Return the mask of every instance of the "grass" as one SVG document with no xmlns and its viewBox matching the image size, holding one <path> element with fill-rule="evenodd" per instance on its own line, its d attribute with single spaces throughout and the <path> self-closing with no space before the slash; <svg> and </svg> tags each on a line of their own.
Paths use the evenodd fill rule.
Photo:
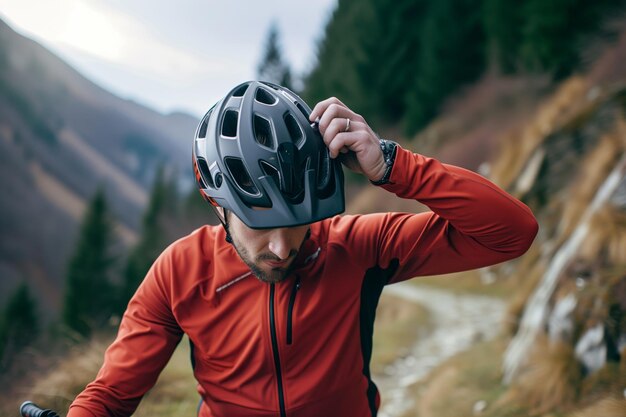
<svg viewBox="0 0 626 417">
<path fill-rule="evenodd" d="M 0 416 L 12 416 L 16 414 L 20 404 L 28 399 L 43 407 L 52 409 L 64 416 L 72 401 L 96 375 L 102 363 L 104 352 L 112 340 L 112 336 L 99 336 L 90 341 L 73 347 L 37 380 L 27 379 L 24 383 L 28 387 L 16 388 L 16 393 L 9 398 L 5 398 L 5 392 L 0 399 Z M 425 336 L 430 328 L 430 319 L 427 310 L 420 305 L 386 294 L 380 300 L 375 326 L 372 371 L 379 372 L 400 356 L 406 354 L 417 338 Z M 133 415 L 139 417 L 169 416 L 195 416 L 199 398 L 196 381 L 191 370 L 188 341 L 185 337 L 179 345 L 168 364 L 162 372 L 155 386 L 146 395 Z"/>
<path fill-rule="evenodd" d="M 561 341 L 550 341 L 541 336 L 535 343 L 527 366 L 503 399 L 507 402 L 512 403 L 524 404 L 528 407 L 531 415 L 543 415 L 552 411 L 567 408 L 569 404 L 573 404 L 578 397 L 582 378 L 582 370 L 574 354 L 574 347 Z"/>
<path fill-rule="evenodd" d="M 373 351 L 371 367 L 373 373 L 382 373 L 385 367 L 400 357 L 406 356 L 417 339 L 426 336 L 432 327 L 432 324 L 429 311 L 423 306 L 385 293 L 381 298 L 378 308 L 374 329 Z"/>
<path fill-rule="evenodd" d="M 144 398 L 133 416 L 142 417 L 166 416 L 171 417 L 188 417 L 196 415 L 196 411 L 200 398 L 196 388 L 197 383 L 192 373 L 188 339 L 184 338 L 179 345 L 167 366 L 162 372 L 156 385 Z"/>
<path fill-rule="evenodd" d="M 572 414 L 571 417 L 626 417 L 626 399 L 621 398 L 617 395 L 609 395 L 604 398 Z"/>
<path fill-rule="evenodd" d="M 7 398 L 3 398 L 0 407 L 0 413 L 7 416 L 16 415 L 20 404 L 26 400 L 31 400 L 43 408 L 50 408 L 64 415 L 73 399 L 95 376 L 102 362 L 105 349 L 112 340 L 110 337 L 101 336 L 94 339 L 90 342 L 75 346 L 69 349 L 64 357 L 57 359 L 55 364 L 46 368 L 45 375 L 31 374 L 20 384 L 23 386 L 15 388 L 15 393 Z"/>
<path fill-rule="evenodd" d="M 508 344 L 508 338 L 500 337 L 493 340 L 477 344 L 470 349 L 455 356 L 434 369 L 426 379 L 409 388 L 417 406 L 400 416 L 439 417 L 476 416 L 485 417 L 626 417 L 626 400 L 623 392 L 626 385 L 626 360 L 619 363 L 608 363 L 599 371 L 591 375 L 583 376 L 573 356 L 572 347 L 561 343 L 552 344 L 544 339 L 539 341 L 524 373 L 515 384 L 509 387 L 502 385 L 501 359 Z M 484 408 L 480 412 L 474 409 L 480 402 L 484 402 Z"/>
<path fill-rule="evenodd" d="M 515 415 L 519 410 L 511 409 L 507 410 L 501 408 L 495 413 L 494 404 L 506 389 L 500 385 L 501 376 L 500 361 L 506 345 L 504 339 L 497 339 L 492 341 L 479 343 L 470 349 L 453 357 L 438 367 L 423 381 L 411 387 L 411 391 L 417 405 L 415 409 L 405 413 L 402 417 L 416 416 L 425 417 L 447 417 L 472 416 L 475 405 L 480 401 L 486 401 L 486 408 L 481 415 L 492 417 L 507 417 Z"/>
<path fill-rule="evenodd" d="M 0 407 L 0 416 L 16 416 L 20 404 L 28 399 L 45 408 L 49 408 L 65 415 L 72 401 L 96 375 L 102 363 L 104 352 L 112 341 L 110 337 L 100 336 L 87 343 L 75 346 L 42 377 L 30 385 L 31 380 L 24 381 L 31 386 L 20 389 L 10 398 L 3 398 Z M 183 339 L 166 367 L 161 374 L 157 383 L 144 398 L 133 416 L 141 417 L 154 416 L 195 416 L 199 398 L 196 388 L 196 382 L 192 374 L 187 340 Z"/>
</svg>

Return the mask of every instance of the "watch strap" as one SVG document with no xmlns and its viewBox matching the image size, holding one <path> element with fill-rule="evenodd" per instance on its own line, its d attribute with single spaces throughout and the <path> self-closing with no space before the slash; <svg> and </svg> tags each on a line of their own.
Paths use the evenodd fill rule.
<svg viewBox="0 0 626 417">
<path fill-rule="evenodd" d="M 382 185 L 389 183 L 389 181 L 395 160 L 396 155 L 397 151 L 397 143 L 393 141 L 384 139 L 380 139 L 380 145 L 384 160 L 386 165 L 386 169 L 383 176 L 380 180 L 374 181 L 369 180 L 372 184 L 377 186 Z"/>
</svg>

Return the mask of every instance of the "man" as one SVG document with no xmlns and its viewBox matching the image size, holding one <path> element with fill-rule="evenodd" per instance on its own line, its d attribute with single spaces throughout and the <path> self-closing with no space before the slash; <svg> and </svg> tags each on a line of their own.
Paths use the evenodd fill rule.
<svg viewBox="0 0 626 417">
<path fill-rule="evenodd" d="M 403 149 L 392 142 L 380 140 L 363 119 L 334 97 L 318 103 L 312 111 L 296 94 L 274 84 L 249 82 L 236 87 L 208 112 L 197 129 L 192 158 L 200 191 L 220 217 L 223 226 L 204 226 L 171 245 L 157 260 L 129 304 L 116 340 L 106 352 L 105 362 L 96 379 L 74 400 L 68 416 L 131 415 L 146 390 L 150 389 L 184 333 L 190 337 L 192 364 L 202 400 L 199 412 L 200 417 L 245 416 L 376 416 L 380 398 L 369 371 L 375 311 L 383 286 L 421 275 L 441 274 L 496 264 L 524 254 L 537 233 L 537 223 L 528 208 L 479 175 Z M 337 216 L 344 210 L 343 177 L 339 161 L 400 198 L 416 199 L 432 208 L 432 212 L 416 214 L 401 213 Z"/>
</svg>

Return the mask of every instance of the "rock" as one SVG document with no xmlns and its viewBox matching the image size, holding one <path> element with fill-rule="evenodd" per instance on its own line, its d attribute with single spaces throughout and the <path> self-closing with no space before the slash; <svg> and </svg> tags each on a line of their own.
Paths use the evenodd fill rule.
<svg viewBox="0 0 626 417">
<path fill-rule="evenodd" d="M 560 340 L 566 342 L 571 341 L 574 329 L 573 312 L 577 304 L 577 300 L 575 294 L 569 294 L 565 297 L 560 299 L 556 304 L 551 315 L 550 315 L 548 323 L 548 333 L 551 341 L 555 341 Z"/>
<path fill-rule="evenodd" d="M 610 200 L 614 206 L 623 210 L 626 209 L 626 177 L 621 179 L 620 183 Z"/>
<path fill-rule="evenodd" d="M 604 342 L 604 327 L 601 322 L 594 327 L 588 330 L 584 334 L 579 340 L 575 348 L 575 354 L 589 372 L 592 373 L 602 368 L 606 361 L 607 348 Z"/>
<path fill-rule="evenodd" d="M 487 402 L 484 400 L 480 400 L 476 402 L 473 407 L 473 415 L 480 415 L 485 410 L 487 406 Z"/>
<path fill-rule="evenodd" d="M 485 285 L 489 285 L 493 284 L 496 280 L 497 278 L 497 274 L 487 267 L 480 269 L 480 279 L 482 284 Z"/>
<path fill-rule="evenodd" d="M 619 337 L 617 345 L 618 349 L 618 350 L 620 353 L 622 352 L 626 353 L 626 334 L 623 334 Z"/>
</svg>

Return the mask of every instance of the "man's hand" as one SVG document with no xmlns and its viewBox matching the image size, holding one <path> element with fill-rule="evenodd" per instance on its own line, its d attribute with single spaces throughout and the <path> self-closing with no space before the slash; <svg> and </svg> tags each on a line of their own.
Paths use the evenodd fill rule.
<svg viewBox="0 0 626 417">
<path fill-rule="evenodd" d="M 319 118 L 319 129 L 325 143 L 328 148 L 331 158 L 339 158 L 342 163 L 352 170 L 363 174 L 371 181 L 380 180 L 384 175 L 386 168 L 378 137 L 369 126 L 363 117 L 355 113 L 339 100 L 333 97 L 317 103 L 310 116 L 310 121 L 313 122 Z"/>
</svg>

